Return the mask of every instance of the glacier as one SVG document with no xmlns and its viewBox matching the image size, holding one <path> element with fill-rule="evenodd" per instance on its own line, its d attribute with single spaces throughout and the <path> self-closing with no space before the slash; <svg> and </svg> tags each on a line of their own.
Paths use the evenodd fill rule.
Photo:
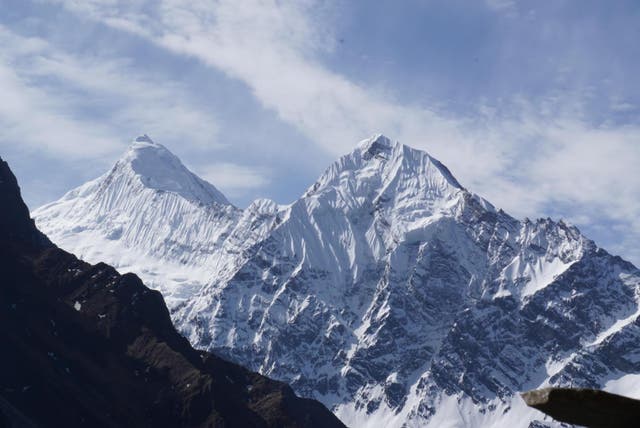
<svg viewBox="0 0 640 428">
<path fill-rule="evenodd" d="M 638 397 L 636 373 L 640 373 L 640 271 L 633 265 L 606 252 L 565 221 L 516 219 L 462 186 L 444 165 L 428 154 L 378 134 L 359 143 L 352 152 L 335 161 L 299 199 L 286 206 L 261 198 L 243 210 L 233 206 L 216 188 L 189 171 L 169 150 L 145 136 L 138 138 L 109 172 L 31 213 L 38 227 L 56 244 L 90 262 L 106 261 L 121 270 L 135 271 L 149 285 L 164 293 L 175 324 L 194 346 L 214 352 L 268 376 L 290 383 L 298 394 L 319 399 L 349 426 L 440 426 L 463 427 L 490 426 L 539 427 L 556 425 L 521 401 L 517 392 L 550 385 L 601 387 Z"/>
</svg>

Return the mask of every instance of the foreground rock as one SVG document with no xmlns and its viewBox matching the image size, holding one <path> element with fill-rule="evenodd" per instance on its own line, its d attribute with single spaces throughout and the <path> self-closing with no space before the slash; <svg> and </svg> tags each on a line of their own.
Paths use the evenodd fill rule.
<svg viewBox="0 0 640 428">
<path fill-rule="evenodd" d="M 174 329 L 160 293 L 150 290 L 133 274 L 121 275 L 107 264 L 90 265 L 59 249 L 36 229 L 22 200 L 16 180 L 5 162 L 0 160 L 0 342 L 0 426 L 175 427 L 223 426 L 278 427 L 339 427 L 344 425 L 317 401 L 298 398 L 287 385 L 273 381 L 208 353 L 194 350 Z"/>
<path fill-rule="evenodd" d="M 594 428 L 618 428 L 637 426 L 640 420 L 640 401 L 626 397 L 598 390 L 588 389 L 554 388 L 544 388 L 523 393 L 522 396 L 526 404 L 547 414 L 558 421 Z"/>
</svg>

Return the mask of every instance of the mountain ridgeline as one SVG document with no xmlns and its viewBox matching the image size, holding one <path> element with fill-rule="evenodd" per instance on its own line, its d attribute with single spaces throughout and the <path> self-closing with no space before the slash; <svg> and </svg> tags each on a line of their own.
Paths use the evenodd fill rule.
<svg viewBox="0 0 640 428">
<path fill-rule="evenodd" d="M 343 427 L 340 421 L 318 402 L 297 397 L 287 385 L 266 378 L 204 351 L 196 351 L 175 329 L 160 293 L 149 289 L 133 274 L 120 275 L 115 269 L 103 263 L 91 265 L 56 247 L 35 226 L 23 201 L 15 178 L 6 163 L 0 159 L 0 270 L 0 342 L 3 350 L 0 354 L 0 427 L 282 427 Z"/>
<path fill-rule="evenodd" d="M 519 221 L 463 187 L 444 165 L 426 153 L 379 135 L 361 142 L 352 152 L 335 161 L 299 199 L 286 207 L 261 198 L 242 211 L 228 203 L 215 187 L 193 176 L 166 148 L 145 138 L 135 143 L 107 174 L 32 212 L 37 224 L 55 243 L 91 262 L 102 260 L 136 273 L 166 296 L 175 325 L 196 348 L 210 350 L 261 373 L 291 384 L 298 394 L 323 401 L 348 426 L 489 426 L 538 427 L 554 424 L 522 402 L 517 392 L 541 387 L 563 385 L 604 388 L 624 393 L 640 382 L 640 352 L 640 272 L 633 265 L 606 252 L 568 223 L 547 219 Z"/>
</svg>

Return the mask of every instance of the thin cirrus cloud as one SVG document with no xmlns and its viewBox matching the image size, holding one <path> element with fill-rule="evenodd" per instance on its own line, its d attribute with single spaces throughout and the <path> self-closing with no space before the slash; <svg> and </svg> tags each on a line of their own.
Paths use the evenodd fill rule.
<svg viewBox="0 0 640 428">
<path fill-rule="evenodd" d="M 136 69 L 124 58 L 93 56 L 78 56 L 67 52 L 38 37 L 25 37 L 0 25 L 0 43 L 4 47 L 0 55 L 0 83 L 5 101 L 0 108 L 0 120 L 3 124 L 3 141 L 18 141 L 55 157 L 74 158 L 92 158 L 108 155 L 113 156 L 122 151 L 127 139 L 144 132 L 154 135 L 162 135 L 165 140 L 186 140 L 188 144 L 209 146 L 215 142 L 217 125 L 210 115 L 185 101 L 180 84 L 165 80 Z M 109 116 L 106 124 L 102 115 L 99 120 L 87 115 L 88 110 L 99 108 L 101 103 L 109 103 Z M 123 129 L 129 130 L 130 135 L 123 136 L 117 133 Z"/>
<path fill-rule="evenodd" d="M 276 112 L 281 119 L 294 126 L 315 142 L 335 155 L 350 151 L 355 143 L 364 137 L 379 131 L 414 145 L 429 141 L 431 150 L 443 157 L 448 151 L 449 141 L 457 141 L 457 150 L 476 154 L 476 159 L 487 161 L 465 164 L 464 170 L 478 176 L 490 175 L 501 168 L 504 161 L 502 148 L 472 136 L 464 128 L 464 123 L 457 118 L 440 115 L 428 109 L 407 107 L 388 101 L 382 95 L 366 89 L 319 64 L 313 56 L 331 49 L 333 43 L 331 35 L 316 29 L 330 27 L 318 14 L 318 6 L 313 2 L 258 2 L 208 1 L 188 2 L 168 1 L 149 3 L 63 1 L 69 9 L 110 26 L 136 34 L 174 53 L 195 57 L 204 63 L 246 83 L 259 102 Z M 328 17 L 332 13 L 321 10 Z"/>
<path fill-rule="evenodd" d="M 254 167 L 250 167 L 227 162 L 209 164 L 203 167 L 197 168 L 198 175 L 212 183 L 228 197 L 235 198 L 245 195 L 248 191 L 252 191 L 256 189 L 262 189 L 270 183 L 270 173 L 266 170 Z"/>
<path fill-rule="evenodd" d="M 502 12 L 513 12 L 515 9 L 515 0 L 486 0 L 485 2 L 487 6 L 491 9 L 495 11 Z"/>
<path fill-rule="evenodd" d="M 75 156 L 80 155 L 90 157 L 99 156 L 109 152 L 111 144 L 109 130 L 99 125 L 89 127 L 69 118 L 65 112 L 68 96 L 55 96 L 46 89 L 33 84 L 28 77 L 21 73 L 20 59 L 24 56 L 37 55 L 47 47 L 46 41 L 35 38 L 21 38 L 0 27 L 0 44 L 4 47 L 0 54 L 0 86 L 3 91 L 3 101 L 0 105 L 0 135 L 3 141 L 14 141 L 62 156 Z M 84 147 L 78 147 L 78 141 L 92 141 Z"/>
<path fill-rule="evenodd" d="M 567 91 L 547 92 L 541 97 L 522 97 L 518 94 L 496 107 L 491 101 L 477 102 L 472 116 L 396 101 L 392 89 L 368 87 L 325 65 L 322 59 L 332 54 L 337 38 L 332 31 L 337 9 L 319 2 L 198 0 L 190 3 L 174 0 L 150 1 L 105 1 L 53 0 L 79 16 L 140 37 L 173 54 L 189 57 L 244 83 L 259 102 L 325 150 L 335 155 L 350 151 L 355 141 L 379 131 L 413 146 L 426 149 L 447 164 L 466 186 L 518 216 L 562 215 L 592 230 L 605 245 L 610 244 L 639 261 L 638 249 L 620 239 L 620 230 L 625 230 L 625 236 L 640 238 L 640 227 L 634 219 L 640 217 L 640 208 L 635 201 L 640 189 L 638 174 L 620 174 L 622 170 L 632 171 L 640 157 L 640 128 L 634 123 L 622 125 L 592 120 L 588 114 L 589 84 Z M 518 3 L 504 0 L 486 0 L 488 10 L 514 12 Z M 623 100 L 620 111 L 633 111 L 633 104 Z M 587 67 L 589 58 L 577 54 L 581 67 Z"/>
</svg>

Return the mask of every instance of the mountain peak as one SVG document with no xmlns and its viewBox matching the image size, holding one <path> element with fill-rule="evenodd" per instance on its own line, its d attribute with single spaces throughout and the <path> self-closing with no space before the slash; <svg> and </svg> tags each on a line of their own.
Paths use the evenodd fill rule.
<svg viewBox="0 0 640 428">
<path fill-rule="evenodd" d="M 0 211 L 0 238 L 3 242 L 12 241 L 29 242 L 33 244 L 47 245 L 49 241 L 37 230 L 33 221 L 30 217 L 28 209 L 22 199 L 19 187 L 15 176 L 12 172 L 7 163 L 0 156 L 0 204 L 3 208 Z"/>
<path fill-rule="evenodd" d="M 141 135 L 143 136 L 139 136 L 133 141 L 136 142 L 144 142 L 152 144 L 157 144 L 146 134 Z"/>
<path fill-rule="evenodd" d="M 433 165 L 437 170 L 447 181 L 452 186 L 459 189 L 463 189 L 463 187 L 444 164 L 439 161 L 423 150 L 417 149 L 403 145 L 396 141 L 394 141 L 382 134 L 376 134 L 371 137 L 360 142 L 357 147 L 356 152 L 359 151 L 363 159 L 368 160 L 377 157 L 389 158 L 393 154 L 394 150 L 397 146 L 401 146 L 401 150 L 398 150 L 398 154 L 405 158 L 416 167 L 418 167 L 426 162 Z M 417 174 L 425 171 L 416 171 Z"/>
<path fill-rule="evenodd" d="M 135 158 L 142 158 L 145 156 L 153 157 L 154 156 L 158 156 L 167 160 L 177 157 L 164 146 L 153 141 L 146 133 L 141 136 L 139 136 L 132 141 L 127 151 L 123 157 L 123 159 L 132 160 Z"/>
<path fill-rule="evenodd" d="M 358 147 L 361 151 L 362 155 L 365 159 L 369 159 L 377 155 L 381 155 L 388 154 L 392 151 L 394 144 L 389 138 L 382 134 L 377 134 L 369 138 L 364 140 L 359 143 Z"/>
<path fill-rule="evenodd" d="M 127 152 L 149 151 L 149 153 L 156 151 L 163 151 L 170 152 L 167 148 L 160 144 L 153 141 L 147 134 L 142 134 L 144 135 L 139 136 L 132 141 Z"/>
<path fill-rule="evenodd" d="M 120 171 L 133 175 L 138 178 L 141 184 L 147 188 L 179 194 L 187 199 L 208 204 L 214 202 L 229 205 L 228 199 L 212 185 L 196 176 L 182 163 L 180 159 L 164 146 L 153 141 L 147 134 L 138 137 L 132 142 L 127 151 L 115 166 L 113 172 Z"/>
<path fill-rule="evenodd" d="M 362 208 L 379 212 L 386 210 L 386 214 L 397 220 L 394 230 L 400 235 L 404 234 L 405 229 L 418 228 L 434 219 L 444 216 L 454 216 L 463 202 L 466 191 L 443 164 L 425 152 L 394 141 L 380 133 L 371 138 L 361 141 L 353 151 L 335 161 L 305 193 L 302 198 L 323 198 L 332 209 L 339 207 L 346 212 L 359 212 Z"/>
</svg>

